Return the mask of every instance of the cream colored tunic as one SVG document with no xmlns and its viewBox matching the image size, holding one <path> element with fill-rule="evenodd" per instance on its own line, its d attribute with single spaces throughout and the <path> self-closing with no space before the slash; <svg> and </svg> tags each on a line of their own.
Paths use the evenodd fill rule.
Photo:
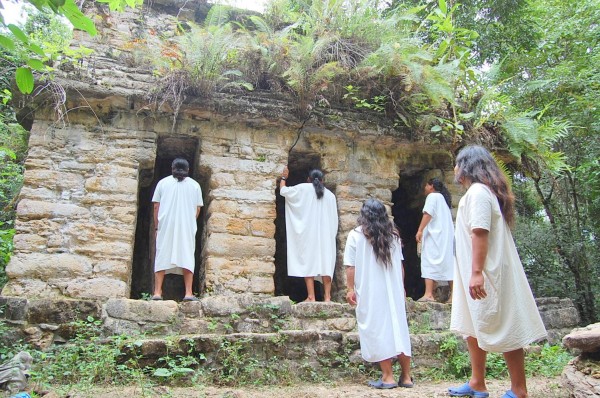
<svg viewBox="0 0 600 398">
<path fill-rule="evenodd" d="M 477 338 L 480 349 L 492 352 L 507 352 L 522 348 L 533 342 L 548 337 L 546 332 L 520 260 L 509 228 L 502 216 L 497 198 L 487 186 L 474 182 L 460 201 L 457 214 L 455 235 L 456 248 L 455 274 L 450 329 L 465 335 Z M 484 277 L 484 287 L 488 296 L 481 300 L 473 300 L 469 294 L 469 284 L 472 266 L 472 250 L 471 231 L 477 227 L 489 231 L 488 251 L 483 271 Z"/>
<path fill-rule="evenodd" d="M 360 227 L 350 231 L 347 240 L 344 255 L 344 265 L 355 267 L 355 290 L 357 302 L 356 313 L 361 352 L 363 359 L 369 362 L 378 362 L 395 357 L 402 353 L 411 357 L 411 347 L 405 307 L 405 293 L 402 272 L 402 262 L 403 258 L 400 239 L 394 244 L 391 255 L 392 261 L 392 266 L 387 268 L 378 263 L 371 245 L 364 235 Z"/>
<path fill-rule="evenodd" d="M 155 271 L 166 271 L 166 273 L 182 274 L 182 267 L 194 273 L 195 263 L 194 255 L 195 247 L 195 237 L 197 228 L 196 217 L 197 208 L 203 205 L 202 193 L 199 184 L 188 176 L 180 182 L 171 175 L 160 180 L 151 201 L 159 203 L 158 224 L 159 228 L 157 235 L 155 263 Z"/>
<path fill-rule="evenodd" d="M 325 276 L 333 276 L 337 254 L 336 245 L 336 238 L 338 226 L 337 206 L 335 196 L 328 189 L 324 188 L 324 196 L 318 200 L 312 183 L 302 183 L 291 187 L 282 187 L 280 193 L 285 199 L 286 230 L 287 242 L 287 265 L 288 275 L 296 277 Z"/>
<path fill-rule="evenodd" d="M 421 258 L 421 277 L 438 281 L 452 281 L 454 272 L 454 255 L 453 251 L 454 231 L 454 227 L 450 210 L 442 194 L 437 192 L 433 192 L 427 195 L 423 211 L 432 217 L 430 221 L 424 229 L 422 238 L 423 244 Z"/>
</svg>

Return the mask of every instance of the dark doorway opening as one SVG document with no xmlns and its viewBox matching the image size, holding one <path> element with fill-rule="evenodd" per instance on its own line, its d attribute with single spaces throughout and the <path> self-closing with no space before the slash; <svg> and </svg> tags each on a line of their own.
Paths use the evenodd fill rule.
<svg viewBox="0 0 600 398">
<path fill-rule="evenodd" d="M 156 159 L 154 169 L 141 169 L 139 175 L 138 211 L 131 282 L 131 298 L 136 299 L 142 298 L 146 294 L 151 294 L 154 286 L 155 230 L 154 226 L 152 197 L 157 184 L 162 178 L 171 175 L 171 165 L 174 158 L 179 157 L 185 158 L 190 164 L 190 176 L 200 184 L 203 192 L 204 207 L 198 219 L 198 229 L 196 234 L 195 267 L 193 290 L 195 294 L 200 293 L 204 280 L 204 273 L 202 269 L 202 245 L 206 221 L 204 216 L 210 175 L 201 171 L 198 166 L 199 156 L 199 143 L 197 138 L 187 137 L 162 137 L 158 139 Z M 166 274 L 163 286 L 163 299 L 182 300 L 184 293 L 184 287 L 182 275 Z"/>
<path fill-rule="evenodd" d="M 415 300 L 423 296 L 424 290 L 424 282 L 421 278 L 420 259 L 417 253 L 417 247 L 415 238 L 422 216 L 422 209 L 425 201 L 425 197 L 423 189 L 428 175 L 428 170 L 407 170 L 400 173 L 399 185 L 397 189 L 392 192 L 392 213 L 396 226 L 399 228 L 403 245 L 403 249 L 405 273 L 405 287 L 407 295 Z"/>
<path fill-rule="evenodd" d="M 285 198 L 279 194 L 279 186 L 276 187 L 276 202 L 275 237 L 276 241 L 274 282 L 276 295 L 283 295 L 288 296 L 295 302 L 299 302 L 305 300 L 308 296 L 304 279 L 299 277 L 289 277 L 287 271 L 287 244 L 285 218 Z M 306 182 L 310 171 L 314 169 L 320 169 L 324 174 L 324 186 L 335 194 L 335 186 L 327 182 L 326 171 L 321 168 L 321 159 L 318 154 L 296 150 L 290 156 L 288 160 L 289 176 L 286 182 L 286 186 L 292 186 Z M 317 301 L 323 301 L 323 284 L 319 281 L 315 279 L 315 295 Z M 334 296 L 335 283 L 332 286 L 332 296 Z"/>
</svg>

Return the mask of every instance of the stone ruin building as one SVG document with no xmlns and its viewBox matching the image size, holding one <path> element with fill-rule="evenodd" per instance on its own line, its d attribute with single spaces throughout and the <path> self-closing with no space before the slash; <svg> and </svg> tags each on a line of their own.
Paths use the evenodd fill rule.
<svg viewBox="0 0 600 398">
<path fill-rule="evenodd" d="M 43 349 L 72 337 L 69 321 L 101 318 L 105 334 L 146 335 L 138 346 L 140 362 L 152 364 L 168 352 L 173 355 L 202 354 L 208 363 L 216 363 L 220 341 L 238 341 L 261 364 L 278 357 L 283 366 L 297 366 L 302 360 L 315 370 L 325 366 L 322 358 L 350 354 L 351 361 L 360 361 L 354 310 L 342 301 L 346 291 L 342 257 L 346 234 L 354 227 L 362 202 L 372 196 L 386 203 L 403 236 L 407 295 L 418 299 L 424 290 L 414 238 L 422 215 L 424 181 L 440 176 L 451 190 L 455 207 L 463 190 L 453 183 L 453 151 L 449 145 L 434 145 L 415 141 L 409 132 L 398 132 L 377 114 L 354 109 L 314 108 L 309 118 L 298 117 L 294 103 L 280 94 L 257 91 L 220 93 L 207 98 L 188 98 L 177 111 L 165 104 L 158 110 L 151 109 L 147 95 L 156 85 L 156 79 L 149 70 L 130 65 L 132 37 L 144 37 L 150 48 L 159 51 L 158 37 L 173 37 L 176 18 L 193 20 L 206 1 L 155 0 L 152 7 L 109 14 L 94 2 L 88 12 L 96 22 L 98 37 L 79 34 L 76 41 L 96 51 L 73 69 L 60 72 L 57 81 L 65 89 L 66 107 L 57 109 L 40 101 L 21 110 L 18 117 L 31 132 L 24 183 L 18 200 L 14 254 L 6 270 L 9 280 L 0 297 L 0 318 L 15 329 L 4 337 L 23 340 Z M 284 202 L 275 184 L 285 164 L 290 168 L 288 186 L 305 181 L 309 168 L 321 168 L 325 174 L 325 185 L 336 195 L 339 219 L 338 256 L 332 290 L 334 303 L 291 304 L 306 297 L 303 279 L 287 277 Z M 183 155 L 190 163 L 190 175 L 202 185 L 204 204 L 198 223 L 194 291 L 202 296 L 201 302 L 177 304 L 184 293 L 180 276 L 165 279 L 164 302 L 145 301 L 153 286 L 154 233 L 151 198 L 158 180 L 170 174 L 171 159 Z M 440 366 L 440 345 L 448 331 L 450 305 L 435 303 L 418 303 L 408 300 L 408 313 L 416 365 Z M 552 341 L 558 341 L 580 321 L 571 301 L 543 297 L 537 302 Z M 166 341 L 165 334 L 180 339 Z"/>
<path fill-rule="evenodd" d="M 177 155 L 189 159 L 192 177 L 201 184 L 205 204 L 198 222 L 195 291 L 210 295 L 247 292 L 301 298 L 303 285 L 286 276 L 283 199 L 277 193 L 276 180 L 286 163 L 292 172 L 288 184 L 303 183 L 310 168 L 321 168 L 326 176 L 325 185 L 336 195 L 339 209 L 338 260 L 333 291 L 343 298 L 345 279 L 340 262 L 346 235 L 355 224 L 362 201 L 371 196 L 386 202 L 403 234 L 410 296 L 417 297 L 422 289 L 414 238 L 421 216 L 424 181 L 434 176 L 441 177 L 455 193 L 454 204 L 458 204 L 458 186 L 453 186 L 453 159 L 449 146 L 429 145 L 411 141 L 409 134 L 398 134 L 376 114 L 328 108 L 317 109 L 306 122 L 296 115 L 293 102 L 279 95 L 257 92 L 218 94 L 210 99 L 188 98 L 173 121 L 174 111 L 166 105 L 158 112 L 150 112 L 147 95 L 156 81 L 151 72 L 127 66 L 127 42 L 142 29 L 139 14 L 144 12 L 144 31 L 160 30 L 163 36 L 173 35 L 175 10 L 181 18 L 195 18 L 169 3 L 155 2 L 151 9 L 105 14 L 92 10 L 99 32 L 95 39 L 80 33 L 77 40 L 96 52 L 74 71 L 63 72 L 59 81 L 66 90 L 68 114 L 59 123 L 52 107 L 28 108 L 21 112 L 31 131 L 24 186 L 18 202 L 14 257 L 6 269 L 10 279 L 3 291 L 4 296 L 94 298 L 138 298 L 152 290 L 154 243 L 151 197 L 157 182 L 170 173 L 170 163 Z M 165 296 L 178 299 L 180 279 L 167 279 Z M 186 10 L 199 6 L 188 1 Z"/>
</svg>

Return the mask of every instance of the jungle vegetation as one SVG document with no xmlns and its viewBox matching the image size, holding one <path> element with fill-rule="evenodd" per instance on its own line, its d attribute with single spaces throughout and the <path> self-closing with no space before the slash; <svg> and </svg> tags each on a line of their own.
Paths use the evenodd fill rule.
<svg viewBox="0 0 600 398">
<path fill-rule="evenodd" d="M 600 252 L 599 240 L 600 222 L 600 49 L 600 0 L 563 1 L 539 0 L 271 0 L 263 15 L 223 6 L 212 6 L 201 21 L 176 22 L 178 35 L 164 40 L 160 57 L 152 56 L 144 35 L 132 37 L 127 46 L 114 55 L 131 67 L 153 71 L 159 87 L 147 100 L 157 109 L 167 102 L 176 112 L 188 97 L 213 95 L 220 91 L 267 90 L 288 95 L 301 119 L 321 108 L 338 107 L 380 114 L 396 129 L 417 141 L 450 143 L 455 150 L 468 143 L 480 143 L 495 151 L 512 179 L 520 213 L 514 235 L 535 295 L 573 298 L 584 324 L 599 320 Z M 96 35 L 94 24 L 79 12 L 73 1 L 29 0 L 37 9 L 23 27 L 0 22 L 1 77 L 0 165 L 0 271 L 10 258 L 15 204 L 25 153 L 27 132 L 19 126 L 11 99 L 16 89 L 34 96 L 44 91 L 61 92 L 51 82 L 59 66 L 89 55 L 88 50 L 71 43 L 70 29 L 64 30 L 57 15 L 64 15 L 76 28 Z M 137 1 L 112 0 L 101 2 L 115 12 L 126 7 L 149 7 Z"/>
</svg>

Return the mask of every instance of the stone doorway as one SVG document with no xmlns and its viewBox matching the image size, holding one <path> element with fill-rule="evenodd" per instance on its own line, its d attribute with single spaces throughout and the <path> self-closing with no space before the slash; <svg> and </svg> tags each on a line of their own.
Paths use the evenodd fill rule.
<svg viewBox="0 0 600 398">
<path fill-rule="evenodd" d="M 171 162 L 177 157 L 185 158 L 190 163 L 190 171 L 189 175 L 201 185 L 205 201 L 204 206 L 198 220 L 198 229 L 196 234 L 195 269 L 193 290 L 195 294 L 200 293 L 204 283 L 204 273 L 202 269 L 202 244 L 204 240 L 206 199 L 210 174 L 202 172 L 199 168 L 199 143 L 197 138 L 187 137 L 159 137 L 157 145 L 157 154 L 154 169 L 140 169 L 138 200 L 138 211 L 131 282 L 131 298 L 136 299 L 142 298 L 144 294 L 152 294 L 154 283 L 155 238 L 153 216 L 153 205 L 151 201 L 157 184 L 162 178 L 171 175 Z M 183 278 L 179 275 L 167 274 L 163 286 L 163 296 L 165 299 L 182 300 L 184 292 Z"/>
<path fill-rule="evenodd" d="M 307 292 L 304 279 L 297 277 L 289 277 L 287 274 L 287 248 L 285 218 L 285 200 L 279 193 L 279 186 L 276 187 L 276 201 L 275 238 L 276 242 L 275 259 L 275 272 L 274 277 L 275 295 L 285 295 L 295 302 L 299 302 L 307 299 Z M 288 167 L 290 172 L 287 181 L 287 186 L 292 186 L 306 182 L 309 172 L 314 168 L 322 170 L 325 176 L 325 187 L 335 194 L 335 186 L 327 182 L 327 172 L 322 169 L 320 155 L 310 152 L 297 150 L 290 154 L 288 161 Z M 315 293 L 317 301 L 323 301 L 323 284 L 315 279 Z M 332 285 L 332 296 L 335 296 L 335 285 Z"/>
<path fill-rule="evenodd" d="M 408 296 L 414 299 L 420 298 L 424 292 L 424 282 L 421 277 L 420 260 L 417 251 L 415 236 L 422 218 L 422 210 L 425 200 L 425 196 L 423 191 L 425 183 L 429 175 L 429 170 L 405 170 L 400 173 L 399 185 L 397 189 L 392 192 L 392 214 L 395 223 L 400 231 L 403 245 L 403 249 L 405 273 L 405 289 Z"/>
</svg>

